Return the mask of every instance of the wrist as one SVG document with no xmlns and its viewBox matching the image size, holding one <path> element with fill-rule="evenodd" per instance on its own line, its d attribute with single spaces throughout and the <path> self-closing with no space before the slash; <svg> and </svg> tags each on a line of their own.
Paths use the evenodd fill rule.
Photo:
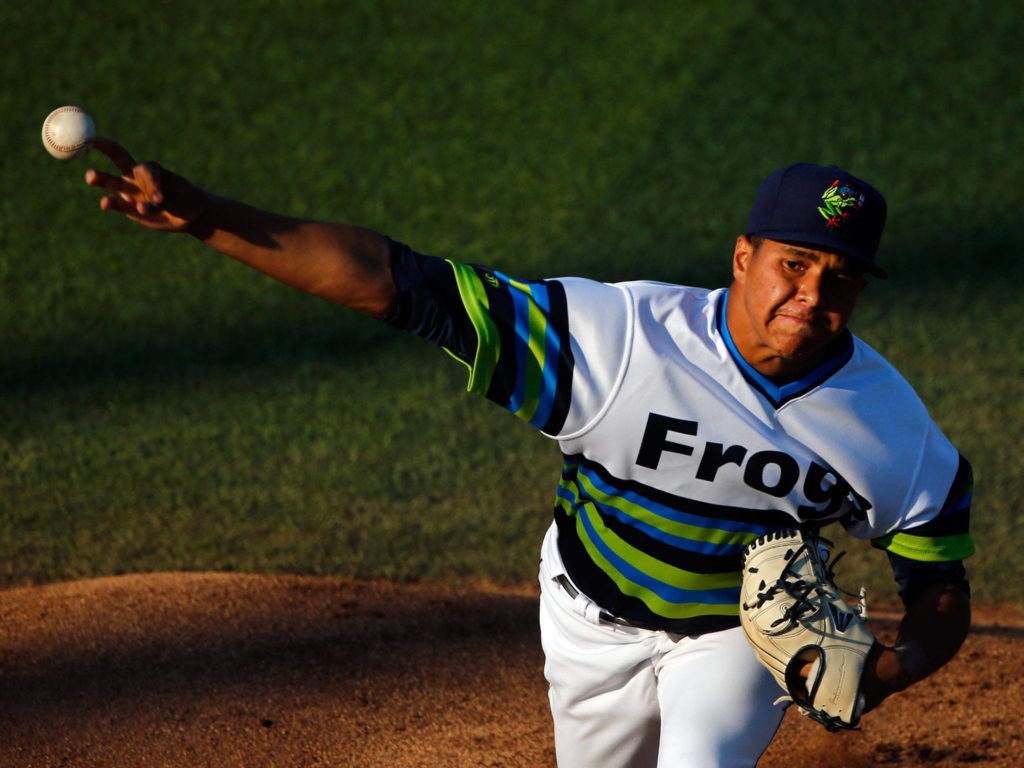
<svg viewBox="0 0 1024 768">
<path fill-rule="evenodd" d="M 926 657 L 915 647 L 906 643 L 891 647 L 876 644 L 868 659 L 862 684 L 862 691 L 865 701 L 865 711 L 875 708 L 887 697 L 904 690 L 928 675 L 929 669 Z"/>
<path fill-rule="evenodd" d="M 195 215 L 189 218 L 184 230 L 188 234 L 203 242 L 208 241 L 213 235 L 217 228 L 214 222 L 215 217 L 213 213 L 216 206 L 217 196 L 199 188 L 195 188 L 196 196 Z"/>
</svg>

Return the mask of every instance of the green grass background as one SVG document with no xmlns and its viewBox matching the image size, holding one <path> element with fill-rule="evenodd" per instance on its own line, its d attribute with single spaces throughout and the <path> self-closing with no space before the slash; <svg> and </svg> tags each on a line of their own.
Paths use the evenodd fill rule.
<svg viewBox="0 0 1024 768">
<path fill-rule="evenodd" d="M 500 409 L 464 393 L 464 369 L 428 344 L 274 283 L 184 237 L 156 235 L 98 208 L 98 195 L 81 178 L 99 156 L 61 164 L 43 153 L 38 128 L 49 110 L 70 102 L 90 110 L 103 133 L 221 193 L 289 214 L 355 222 L 384 232 L 425 252 L 491 265 L 524 277 L 581 274 L 602 279 L 651 278 L 707 285 L 727 282 L 730 253 L 760 179 L 780 165 L 801 160 L 840 164 L 878 185 L 890 201 L 890 222 L 881 253 L 892 279 L 870 285 L 853 329 L 892 360 L 920 392 L 938 423 L 976 466 L 974 530 L 980 553 L 968 562 L 978 600 L 1024 603 L 1024 475 L 1019 454 L 1024 438 L 1020 217 L 1024 14 L 1001 2 L 547 2 L 231 2 L 216 0 L 141 3 L 63 1 L 4 5 L 1 11 L 0 180 L 0 585 L 9 586 L 136 571 L 206 569 L 418 579 L 530 581 L 560 467 L 557 447 Z M 844 576 L 885 598 L 894 595 L 883 556 L 855 543 Z"/>
</svg>

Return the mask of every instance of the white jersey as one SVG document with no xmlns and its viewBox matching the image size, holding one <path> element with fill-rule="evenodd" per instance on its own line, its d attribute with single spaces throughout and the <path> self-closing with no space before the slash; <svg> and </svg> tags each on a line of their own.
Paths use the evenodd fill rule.
<svg viewBox="0 0 1024 768">
<path fill-rule="evenodd" d="M 759 535 L 788 526 L 820 526 L 833 520 L 879 547 L 918 561 L 958 561 L 974 550 L 967 529 L 969 468 L 932 421 L 916 394 L 891 365 L 864 343 L 846 332 L 828 361 L 803 378 L 780 387 L 753 370 L 733 347 L 725 321 L 726 292 L 640 281 L 613 285 L 575 278 L 535 282 L 514 280 L 492 270 L 434 260 L 420 264 L 414 280 L 432 282 L 430 300 L 444 305 L 446 335 L 436 338 L 470 366 L 470 390 L 487 396 L 559 441 L 565 461 L 556 499 L 559 551 L 571 579 L 586 595 L 613 614 L 650 628 L 693 634 L 737 625 L 741 551 Z"/>
<path fill-rule="evenodd" d="M 837 519 L 856 536 L 892 543 L 897 535 L 936 519 L 945 507 L 960 461 L 958 452 L 940 432 L 909 385 L 879 354 L 853 336 L 832 360 L 802 379 L 781 389 L 749 367 L 733 348 L 724 319 L 727 292 L 651 283 L 603 284 L 572 278 L 564 281 L 575 367 L 570 411 L 558 439 L 568 460 L 560 491 L 561 506 L 574 525 L 562 524 L 564 556 L 577 584 L 615 612 L 657 625 L 646 612 L 677 621 L 703 616 L 735 614 L 737 572 L 717 570 L 766 528 L 792 523 L 818 526 Z M 962 538 L 927 552 L 936 542 L 903 536 L 906 555 L 958 558 L 968 553 Z M 575 534 L 587 558 L 566 534 Z"/>
<path fill-rule="evenodd" d="M 959 453 L 937 428 L 913 390 L 881 356 L 855 337 L 837 370 L 827 365 L 799 381 L 790 395 L 764 389 L 772 383 L 752 381 L 731 350 L 723 321 L 726 292 L 647 283 L 609 286 L 581 280 L 563 281 L 568 299 L 570 334 L 579 345 L 570 416 L 558 438 L 566 454 L 587 456 L 615 476 L 634 480 L 664 492 L 743 509 L 782 511 L 800 523 L 843 518 L 856 536 L 873 538 L 932 519 L 944 503 L 958 465 Z"/>
</svg>

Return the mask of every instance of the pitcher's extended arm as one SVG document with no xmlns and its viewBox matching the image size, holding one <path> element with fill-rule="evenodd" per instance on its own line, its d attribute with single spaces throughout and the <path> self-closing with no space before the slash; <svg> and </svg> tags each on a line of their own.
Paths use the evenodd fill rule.
<svg viewBox="0 0 1024 768">
<path fill-rule="evenodd" d="M 189 233 L 212 247 L 280 281 L 311 294 L 379 318 L 386 317 L 393 305 L 396 290 L 390 274 L 388 241 L 384 236 L 367 229 L 345 224 L 299 219 L 264 211 L 204 190 L 153 162 L 138 164 L 120 143 L 98 136 L 93 147 L 109 157 L 120 170 L 120 176 L 89 169 L 85 182 L 110 192 L 100 201 L 103 210 L 115 210 L 153 230 Z"/>
</svg>

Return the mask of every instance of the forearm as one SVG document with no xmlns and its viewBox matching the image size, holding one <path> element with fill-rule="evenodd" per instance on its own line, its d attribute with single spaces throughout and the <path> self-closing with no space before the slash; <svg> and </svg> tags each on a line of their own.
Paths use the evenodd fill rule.
<svg viewBox="0 0 1024 768">
<path fill-rule="evenodd" d="M 383 236 L 360 227 L 299 219 L 274 214 L 210 193 L 153 162 L 137 163 L 124 147 L 111 139 L 96 136 L 93 146 L 111 159 L 122 173 L 118 176 L 94 169 L 86 171 L 85 182 L 108 191 L 101 201 L 101 209 L 117 211 L 148 228 L 166 232 L 188 232 L 210 246 L 282 282 L 325 299 L 383 319 L 392 310 L 396 293 L 390 270 L 388 241 Z"/>
<path fill-rule="evenodd" d="M 893 648 L 880 647 L 869 662 L 869 673 L 865 676 L 863 689 L 868 709 L 878 705 L 886 696 L 902 690 L 932 674 L 952 659 L 962 644 L 969 629 L 971 614 L 969 596 L 962 590 L 950 584 L 935 584 L 923 592 L 908 608 L 901 624 L 897 642 Z"/>
<path fill-rule="evenodd" d="M 393 305 L 395 290 L 389 267 L 389 250 L 386 238 L 370 230 L 349 225 L 291 218 L 257 209 L 230 199 L 207 193 L 203 213 L 188 225 L 188 232 L 209 246 L 282 282 L 308 293 L 377 317 L 385 317 Z"/>
</svg>

